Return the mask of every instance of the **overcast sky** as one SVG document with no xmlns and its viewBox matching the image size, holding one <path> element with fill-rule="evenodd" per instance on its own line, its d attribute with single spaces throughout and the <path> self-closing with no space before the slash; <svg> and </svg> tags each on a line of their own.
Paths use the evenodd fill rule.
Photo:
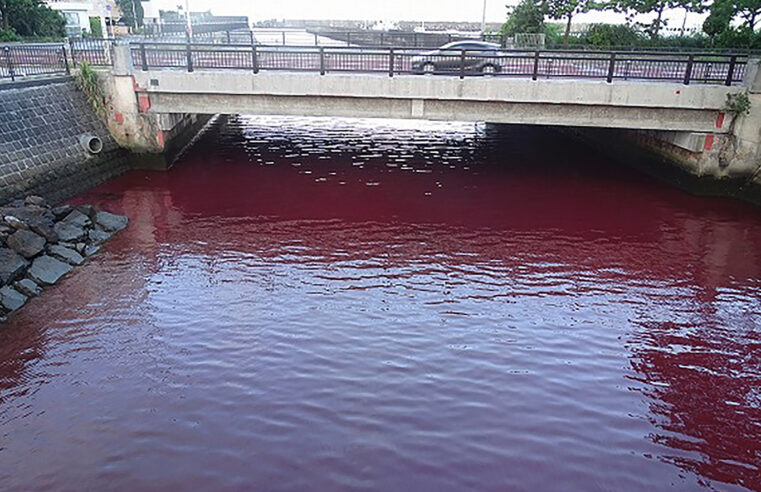
<svg viewBox="0 0 761 492">
<path fill-rule="evenodd" d="M 271 19 L 316 19 L 397 21 L 402 20 L 430 20 L 469 21 L 480 22 L 483 8 L 483 0 L 266 0 L 189 0 L 191 11 L 210 11 L 217 15 L 248 15 L 252 21 Z M 487 22 L 503 22 L 506 17 L 506 4 L 515 4 L 519 0 L 487 0 Z M 623 21 L 622 17 L 609 12 L 588 14 L 579 17 L 578 22 L 608 22 Z M 162 9 L 176 9 L 178 4 L 184 4 L 185 0 L 149 0 Z M 671 12 L 669 27 L 680 27 L 684 16 L 683 11 Z M 688 25 L 701 23 L 701 16 L 693 14 L 688 19 Z"/>
</svg>

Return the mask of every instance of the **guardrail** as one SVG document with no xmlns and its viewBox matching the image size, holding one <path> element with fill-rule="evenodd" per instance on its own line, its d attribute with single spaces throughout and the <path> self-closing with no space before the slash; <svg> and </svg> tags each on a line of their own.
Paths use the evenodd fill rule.
<svg viewBox="0 0 761 492">
<path fill-rule="evenodd" d="M 0 48 L 0 79 L 9 79 L 13 81 L 19 78 L 34 76 L 57 75 L 69 74 L 71 68 L 68 54 L 62 45 L 37 44 L 39 45 L 8 45 Z"/>
<path fill-rule="evenodd" d="M 604 80 L 610 82 L 617 80 L 668 81 L 689 84 L 693 83 L 734 85 L 742 82 L 748 56 L 736 54 L 673 54 L 638 52 L 606 52 L 543 50 L 438 50 L 426 51 L 401 47 L 358 47 L 270 46 L 238 44 L 225 45 L 141 43 L 133 43 L 130 48 L 135 68 L 145 71 L 152 69 L 217 70 L 286 71 L 317 72 L 323 75 L 330 73 L 383 73 L 392 76 L 405 74 L 455 75 L 461 78 L 474 76 L 523 77 L 535 80 L 573 78 Z"/>
</svg>

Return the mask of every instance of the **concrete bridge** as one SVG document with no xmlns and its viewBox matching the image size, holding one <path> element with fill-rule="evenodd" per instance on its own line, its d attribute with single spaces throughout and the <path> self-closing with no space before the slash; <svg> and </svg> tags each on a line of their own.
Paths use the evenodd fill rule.
<svg viewBox="0 0 761 492">
<path fill-rule="evenodd" d="M 414 63 L 420 52 L 404 54 L 388 48 L 345 52 L 320 47 L 275 49 L 238 46 L 224 47 L 181 47 L 148 49 L 144 46 L 115 46 L 113 70 L 103 79 L 111 100 L 110 129 L 122 144 L 138 151 L 159 154 L 180 146 L 187 128 L 204 121 L 194 115 L 239 114 L 405 118 L 541 125 L 578 129 L 618 129 L 621 137 L 646 145 L 694 175 L 718 178 L 753 175 L 761 164 L 761 80 L 757 60 L 709 58 L 703 61 L 692 55 L 625 56 L 607 53 L 602 57 L 586 54 L 541 55 L 500 53 L 501 71 L 487 75 L 466 70 L 466 53 L 454 59 L 462 64 L 451 72 L 435 75 L 415 74 Z M 726 110 L 728 95 L 746 92 L 751 96 L 751 115 L 735 119 Z"/>
</svg>

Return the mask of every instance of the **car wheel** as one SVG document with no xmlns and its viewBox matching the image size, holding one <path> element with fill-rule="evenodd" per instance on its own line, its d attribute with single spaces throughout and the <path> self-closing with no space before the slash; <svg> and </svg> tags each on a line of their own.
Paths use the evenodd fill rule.
<svg viewBox="0 0 761 492">
<path fill-rule="evenodd" d="M 496 67 L 493 65 L 483 65 L 481 69 L 482 74 L 487 75 L 492 75 L 496 73 L 497 71 Z"/>
<path fill-rule="evenodd" d="M 422 68 L 424 74 L 434 74 L 436 70 L 436 68 L 434 64 L 430 62 L 424 64 Z"/>
</svg>

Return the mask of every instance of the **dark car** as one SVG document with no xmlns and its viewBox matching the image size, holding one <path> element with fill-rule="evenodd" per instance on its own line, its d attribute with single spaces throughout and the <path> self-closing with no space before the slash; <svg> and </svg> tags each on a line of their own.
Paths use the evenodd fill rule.
<svg viewBox="0 0 761 492">
<path fill-rule="evenodd" d="M 500 48 L 498 44 L 476 41 L 457 41 L 445 45 L 435 50 L 425 52 L 412 58 L 412 70 L 417 73 L 428 74 L 454 72 L 459 72 L 463 67 L 469 73 L 493 74 L 500 72 L 499 53 Z"/>
</svg>

